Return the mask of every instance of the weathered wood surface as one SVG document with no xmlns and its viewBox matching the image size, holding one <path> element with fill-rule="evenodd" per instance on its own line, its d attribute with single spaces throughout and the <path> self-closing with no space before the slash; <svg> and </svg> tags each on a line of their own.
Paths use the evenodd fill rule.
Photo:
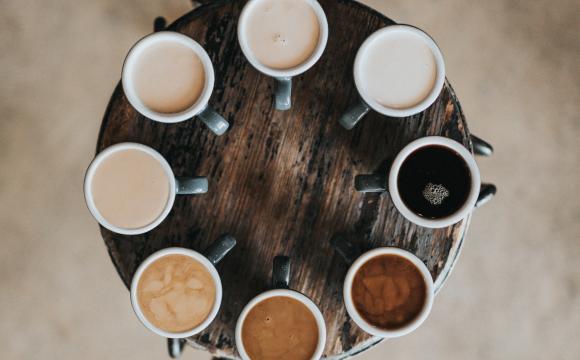
<svg viewBox="0 0 580 360">
<path fill-rule="evenodd" d="M 237 316 L 248 300 L 268 288 L 273 257 L 282 254 L 292 257 L 292 287 L 312 298 L 321 308 L 329 329 L 325 356 L 343 358 L 367 349 L 379 341 L 363 333 L 348 317 L 342 302 L 342 282 L 348 267 L 329 245 L 330 238 L 337 233 L 345 234 L 361 247 L 396 246 L 412 251 L 428 265 L 439 290 L 457 258 L 467 226 L 467 220 L 445 229 L 426 229 L 415 226 L 399 215 L 388 195 L 362 194 L 354 192 L 353 181 L 355 174 L 387 170 L 394 155 L 407 143 L 421 136 L 444 134 L 471 148 L 470 136 L 458 102 L 448 82 L 436 103 L 423 113 L 410 118 L 392 120 L 371 112 L 353 131 L 346 131 L 336 122 L 340 115 L 357 97 L 351 71 L 356 51 L 366 37 L 377 29 L 394 22 L 374 11 L 353 1 L 320 0 L 329 21 L 330 35 L 325 53 L 314 67 L 294 80 L 292 110 L 284 112 L 274 110 L 273 95 L 274 81 L 253 69 L 245 59 L 237 43 L 236 24 L 243 2 L 216 1 L 196 9 L 176 21 L 168 28 L 186 34 L 200 42 L 206 49 L 214 63 L 216 78 L 215 90 L 210 103 L 230 121 L 231 129 L 222 137 L 215 136 L 198 119 L 169 125 L 153 122 L 139 115 L 129 104 L 118 85 L 103 120 L 97 151 L 119 142 L 132 141 L 151 145 L 167 158 L 177 176 L 207 175 L 210 182 L 209 194 L 178 197 L 170 216 L 157 228 L 142 236 L 123 236 L 101 229 L 109 254 L 127 287 L 139 263 L 154 251 L 173 245 L 202 250 L 221 233 L 228 232 L 237 237 L 238 245 L 218 266 L 224 284 L 224 297 L 219 315 L 210 327 L 200 335 L 187 339 L 190 345 L 206 349 L 219 356 L 235 356 L 234 331 Z"/>
</svg>

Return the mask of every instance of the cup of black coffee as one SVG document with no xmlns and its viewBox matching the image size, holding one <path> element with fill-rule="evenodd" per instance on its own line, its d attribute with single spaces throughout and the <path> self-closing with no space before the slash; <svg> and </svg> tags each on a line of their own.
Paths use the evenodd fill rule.
<svg viewBox="0 0 580 360">
<path fill-rule="evenodd" d="M 395 206 L 403 216 L 415 224 L 430 228 L 442 228 L 456 223 L 465 218 L 474 208 L 478 199 L 481 185 L 479 169 L 471 153 L 460 143 L 448 138 L 437 136 L 429 136 L 413 141 L 403 148 L 394 159 L 388 174 L 357 175 L 355 179 L 355 189 L 360 192 L 381 192 L 388 191 Z"/>
</svg>

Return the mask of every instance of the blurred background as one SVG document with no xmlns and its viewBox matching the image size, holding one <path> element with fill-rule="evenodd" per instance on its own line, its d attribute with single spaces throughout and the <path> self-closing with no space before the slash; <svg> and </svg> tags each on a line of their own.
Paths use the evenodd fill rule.
<svg viewBox="0 0 580 360">
<path fill-rule="evenodd" d="M 478 160 L 484 180 L 496 183 L 500 190 L 495 199 L 473 215 L 470 231 L 457 266 L 438 297 L 426 325 L 407 337 L 385 342 L 357 358 L 362 359 L 564 359 L 577 359 L 580 352 L 580 157 L 580 2 L 576 0 L 363 0 L 396 21 L 413 24 L 427 31 L 437 40 L 446 58 L 447 74 L 465 110 L 471 131 L 495 145 L 495 156 Z M 129 296 L 109 258 L 97 226 L 84 205 L 81 180 L 94 152 L 99 126 L 111 92 L 119 79 L 122 62 L 131 44 L 152 30 L 153 19 L 160 14 L 172 21 L 192 8 L 188 0 L 72 0 L 34 1 L 0 0 L 0 354 L 2 359 L 167 359 L 164 342 L 139 324 L 130 307 Z M 208 359 L 210 355 L 187 348 L 183 359 Z"/>
</svg>

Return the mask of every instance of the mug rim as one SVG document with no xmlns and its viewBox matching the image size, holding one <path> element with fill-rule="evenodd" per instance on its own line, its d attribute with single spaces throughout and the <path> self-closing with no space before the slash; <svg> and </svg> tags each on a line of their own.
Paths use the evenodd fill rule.
<svg viewBox="0 0 580 360">
<path fill-rule="evenodd" d="M 214 265 L 202 254 L 193 250 L 180 247 L 171 247 L 157 251 L 150 255 L 140 264 L 132 278 L 130 291 L 131 305 L 136 315 L 142 324 L 147 328 L 158 335 L 169 338 L 185 338 L 197 334 L 207 328 L 214 320 L 220 308 L 223 294 L 221 279 Z M 203 265 L 212 277 L 216 290 L 216 295 L 214 303 L 210 312 L 204 321 L 195 327 L 189 330 L 181 332 L 171 332 L 163 330 L 153 325 L 144 315 L 139 304 L 137 290 L 139 281 L 143 273 L 150 264 L 163 257 L 169 255 L 182 255 L 190 257 Z"/>
<path fill-rule="evenodd" d="M 317 18 L 320 28 L 318 43 L 314 51 L 307 60 L 296 66 L 286 69 L 275 69 L 262 64 L 254 55 L 248 43 L 246 35 L 246 25 L 247 17 L 252 7 L 262 0 L 249 0 L 244 6 L 238 20 L 237 34 L 239 43 L 243 53 L 246 58 L 254 68 L 263 73 L 272 77 L 279 78 L 287 78 L 299 75 L 305 72 L 313 66 L 321 57 L 326 47 L 329 32 L 327 19 L 324 11 L 320 4 L 315 0 L 305 0 L 313 10 Z"/>
<path fill-rule="evenodd" d="M 142 38 L 133 45 L 127 54 L 123 63 L 121 81 L 123 90 L 130 104 L 142 115 L 152 120 L 164 123 L 175 123 L 187 120 L 201 113 L 207 106 L 214 88 L 215 76 L 212 62 L 204 48 L 195 40 L 181 33 L 170 31 L 160 31 L 148 35 Z M 194 51 L 202 63 L 204 68 L 205 82 L 202 92 L 196 101 L 188 108 L 182 111 L 174 113 L 163 113 L 154 111 L 147 107 L 140 99 L 134 86 L 133 77 L 133 69 L 139 56 L 143 51 L 151 46 L 161 42 L 175 42 L 184 45 Z"/>
<path fill-rule="evenodd" d="M 372 335 L 383 338 L 394 338 L 406 335 L 417 329 L 427 318 L 431 311 L 434 299 L 434 284 L 433 279 L 426 265 L 414 254 L 404 249 L 393 247 L 379 247 L 366 252 L 357 258 L 350 267 L 345 278 L 343 288 L 343 298 L 347 312 L 354 322 L 364 331 Z M 392 330 L 383 329 L 373 325 L 365 320 L 359 313 L 352 300 L 352 285 L 356 274 L 363 264 L 371 259 L 380 255 L 397 255 L 402 257 L 411 262 L 420 271 L 426 287 L 426 297 L 423 307 L 417 316 L 407 324 L 402 327 Z"/>
<path fill-rule="evenodd" d="M 243 360 L 251 360 L 245 349 L 242 338 L 242 332 L 243 324 L 248 314 L 256 305 L 264 300 L 274 297 L 280 296 L 287 297 L 297 300 L 307 307 L 314 317 L 317 323 L 318 329 L 318 344 L 312 356 L 312 359 L 319 359 L 323 354 L 326 343 L 326 324 L 323 315 L 318 307 L 310 298 L 299 292 L 291 289 L 273 289 L 261 293 L 249 301 L 244 307 L 237 320 L 235 331 L 235 341 L 238 352 Z"/>
<path fill-rule="evenodd" d="M 176 192 L 176 180 L 173 172 L 168 162 L 161 154 L 151 147 L 138 143 L 128 142 L 124 142 L 110 146 L 99 152 L 91 162 L 85 174 L 84 183 L 84 192 L 85 202 L 89 210 L 98 223 L 109 230 L 119 234 L 128 235 L 136 235 L 145 233 L 157 227 L 168 215 L 171 210 L 175 200 Z M 94 175 L 100 164 L 107 158 L 113 154 L 124 150 L 136 150 L 144 152 L 157 160 L 162 167 L 167 177 L 169 184 L 169 195 L 164 209 L 154 221 L 144 226 L 137 228 L 123 228 L 112 224 L 104 218 L 95 204 L 92 192 L 92 183 Z"/>
<path fill-rule="evenodd" d="M 433 104 L 440 94 L 445 82 L 445 65 L 443 56 L 441 50 L 434 40 L 424 31 L 416 27 L 405 24 L 394 24 L 382 28 L 376 31 L 367 37 L 357 52 L 353 68 L 355 85 L 359 94 L 365 103 L 374 110 L 384 115 L 394 117 L 405 117 L 414 115 L 423 111 Z M 382 105 L 365 92 L 363 83 L 361 79 L 362 73 L 361 67 L 367 50 L 372 46 L 375 40 L 384 35 L 392 32 L 408 32 L 417 36 L 422 39 L 429 48 L 435 60 L 437 74 L 432 88 L 429 93 L 424 99 L 412 106 L 405 108 L 393 108 Z"/>
<path fill-rule="evenodd" d="M 427 136 L 413 141 L 407 145 L 398 153 L 393 162 L 389 171 L 388 182 L 389 194 L 395 206 L 402 215 L 410 221 L 418 225 L 429 228 L 443 228 L 454 224 L 465 218 L 474 209 L 480 190 L 481 182 L 479 169 L 472 154 L 460 143 L 452 139 L 440 136 Z M 420 148 L 433 145 L 444 146 L 454 151 L 463 159 L 469 170 L 471 178 L 471 183 L 469 195 L 461 207 L 453 213 L 445 217 L 437 219 L 430 219 L 422 217 L 414 213 L 403 201 L 399 193 L 398 186 L 398 175 L 402 165 L 411 153 Z"/>
</svg>

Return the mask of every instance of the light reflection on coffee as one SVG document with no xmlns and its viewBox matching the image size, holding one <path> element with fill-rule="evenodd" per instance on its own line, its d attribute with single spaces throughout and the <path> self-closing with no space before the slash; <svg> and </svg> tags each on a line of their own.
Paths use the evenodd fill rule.
<svg viewBox="0 0 580 360">
<path fill-rule="evenodd" d="M 255 305 L 249 312 L 244 321 L 242 329 L 242 339 L 245 350 L 252 360 L 306 360 L 311 359 L 318 345 L 318 326 L 314 316 L 307 306 L 292 298 L 284 296 L 275 296 L 264 300 Z"/>
<path fill-rule="evenodd" d="M 160 329 L 169 332 L 181 332 L 190 330 L 202 323 L 209 315 L 215 302 L 216 294 L 216 288 L 213 278 L 204 265 L 189 256 L 172 254 L 161 257 L 149 265 L 144 271 L 137 286 L 137 294 L 139 305 L 144 315 L 151 324 Z"/>
<path fill-rule="evenodd" d="M 154 44 L 146 48 L 140 53 L 135 65 L 133 76 L 135 89 L 140 100 L 150 110 L 161 113 L 177 113 L 185 110 L 195 104 L 204 89 L 205 81 L 205 73 L 203 65 L 198 55 L 189 47 L 180 43 L 172 41 L 167 41 Z"/>
<path fill-rule="evenodd" d="M 304 63 L 314 52 L 318 44 L 320 32 L 320 25 L 317 17 L 312 7 L 305 0 L 260 0 L 252 7 L 248 17 L 247 38 L 252 52 L 259 62 L 268 67 L 275 69 L 288 69 Z"/>
</svg>

